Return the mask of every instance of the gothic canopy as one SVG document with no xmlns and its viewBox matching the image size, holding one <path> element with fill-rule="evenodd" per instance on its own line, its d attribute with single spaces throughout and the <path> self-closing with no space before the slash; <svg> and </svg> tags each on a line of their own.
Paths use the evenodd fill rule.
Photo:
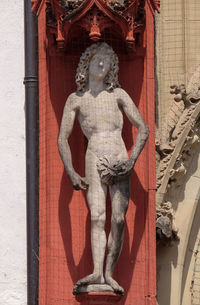
<svg viewBox="0 0 200 305">
<path fill-rule="evenodd" d="M 71 35 L 76 32 L 77 27 L 86 30 L 91 40 L 95 42 L 101 40 L 102 32 L 106 29 L 111 29 L 119 38 L 124 40 L 128 48 L 135 51 L 135 45 L 136 39 L 141 41 L 141 34 L 144 30 L 145 26 L 145 0 L 121 0 L 117 1 L 113 0 L 40 0 L 32 0 L 32 8 L 38 15 L 43 4 L 46 4 L 47 21 L 47 25 L 51 33 L 55 34 L 58 48 L 63 49 L 67 43 L 69 34 Z M 151 6 L 152 10 L 159 9 L 159 0 L 147 0 Z"/>
</svg>

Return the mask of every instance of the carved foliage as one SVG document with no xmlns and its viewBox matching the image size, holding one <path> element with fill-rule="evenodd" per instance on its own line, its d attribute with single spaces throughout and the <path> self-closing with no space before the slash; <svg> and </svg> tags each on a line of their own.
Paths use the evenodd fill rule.
<svg viewBox="0 0 200 305">
<path fill-rule="evenodd" d="M 160 12 L 160 0 L 150 0 L 152 6 L 154 10 L 158 10 L 156 11 Z"/>
<path fill-rule="evenodd" d="M 174 220 L 174 213 L 171 202 L 165 202 L 163 203 L 157 207 L 156 220 L 156 231 L 157 241 L 161 241 L 165 243 L 166 245 L 170 244 L 175 240 L 179 240 L 178 235 L 178 231 L 175 225 Z"/>
<path fill-rule="evenodd" d="M 176 86 L 176 85 L 171 86 L 171 94 L 175 94 L 174 100 L 167 119 L 162 137 L 156 148 L 160 156 L 160 161 L 157 172 L 157 228 L 159 232 L 158 239 L 170 241 L 177 238 L 177 230 L 175 228 L 174 223 L 173 210 L 169 207 L 169 203 L 166 203 L 167 193 L 170 189 L 175 188 L 180 186 L 189 166 L 195 151 L 196 144 L 200 142 L 200 96 L 199 86 L 192 86 L 192 83 L 200 84 L 199 67 L 192 77 L 188 87 L 192 90 L 188 92 L 185 85 Z"/>
<path fill-rule="evenodd" d="M 168 137 L 165 138 L 157 148 L 159 152 L 161 158 L 160 163 L 158 170 L 157 177 L 157 189 L 159 190 L 164 182 L 164 188 L 169 187 L 170 181 L 171 181 L 175 171 L 173 168 L 177 166 L 181 168 L 181 160 L 184 159 L 184 154 L 185 148 L 189 146 L 191 150 L 191 148 L 197 141 L 198 128 L 194 125 L 198 122 L 198 116 L 200 95 L 196 100 L 197 104 L 188 99 L 188 96 L 193 96 L 190 92 L 187 96 L 187 103 L 185 103 L 185 108 L 182 113 L 175 112 L 174 109 L 178 110 L 175 103 L 170 111 L 171 117 L 170 115 L 166 125 L 168 125 L 164 129 L 168 131 Z M 172 158 L 175 154 L 174 161 L 172 163 Z"/>
</svg>

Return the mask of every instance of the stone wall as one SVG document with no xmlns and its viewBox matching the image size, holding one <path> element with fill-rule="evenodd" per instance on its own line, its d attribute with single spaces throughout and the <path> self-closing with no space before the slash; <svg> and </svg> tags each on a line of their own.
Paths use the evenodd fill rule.
<svg viewBox="0 0 200 305">
<path fill-rule="evenodd" d="M 26 245 L 25 202 L 26 198 L 25 181 L 25 124 L 24 101 L 24 88 L 23 84 L 24 70 L 24 28 L 23 1 L 14 0 L 0 0 L 0 7 L 1 14 L 0 23 L 0 52 L 1 50 L 0 63 L 1 68 L 0 97 L 1 104 L 0 119 L 0 136 L 1 140 L 0 159 L 1 163 L 0 188 L 1 207 L 0 220 L 1 225 L 0 230 L 1 240 L 0 267 L 0 305 L 22 305 L 26 304 Z"/>
<path fill-rule="evenodd" d="M 200 25 L 200 2 L 197 0 L 186 1 L 188 0 L 161 0 L 161 12 L 157 15 L 155 25 L 156 23 L 156 65 L 157 87 L 157 100 L 158 104 L 157 115 L 157 123 L 161 134 L 162 130 L 163 122 L 170 107 L 172 100 L 170 93 L 170 85 L 176 84 L 187 83 L 192 74 L 200 63 L 200 51 L 199 53 L 200 45 L 199 35 Z"/>
<path fill-rule="evenodd" d="M 181 242 L 177 242 L 172 246 L 167 248 L 161 245 L 158 246 L 157 253 L 157 273 L 158 305 L 181 305 L 200 304 L 200 290 L 198 274 L 199 262 L 199 220 L 198 220 L 200 205 L 200 143 L 196 144 L 189 153 L 187 162 L 188 166 L 185 172 L 183 179 L 179 185 L 172 188 L 168 193 L 168 200 L 172 203 L 172 207 L 174 211 L 176 225 L 179 229 L 178 234 Z M 157 105 L 157 140 L 162 142 L 165 126 L 164 122 L 169 115 L 170 106 L 174 103 L 174 95 L 170 94 L 170 85 L 176 84 L 179 85 L 183 83 L 187 86 L 192 75 L 200 64 L 200 42 L 199 38 L 200 26 L 200 2 L 197 0 L 186 1 L 188 0 L 161 0 L 161 14 L 156 16 L 156 57 L 157 63 L 156 67 Z M 192 158 L 188 162 L 190 153 L 192 153 Z M 200 78 L 198 78 L 199 85 L 200 87 Z"/>
</svg>

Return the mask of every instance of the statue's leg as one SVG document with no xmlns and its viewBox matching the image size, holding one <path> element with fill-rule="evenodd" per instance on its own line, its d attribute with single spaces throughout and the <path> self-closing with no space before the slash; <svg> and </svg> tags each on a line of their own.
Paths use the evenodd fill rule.
<svg viewBox="0 0 200 305">
<path fill-rule="evenodd" d="M 106 203 L 107 186 L 101 183 L 99 175 L 96 164 L 98 160 L 96 156 L 91 152 L 87 150 L 86 159 L 86 178 L 89 184 L 89 187 L 87 193 L 87 199 L 88 205 L 90 209 L 91 219 L 91 242 L 93 262 L 94 268 L 93 273 L 81 279 L 75 284 L 74 289 L 74 294 L 78 293 L 78 288 L 83 285 L 94 284 L 102 284 L 105 282 L 103 274 L 103 268 L 105 253 L 106 241 L 105 226 L 106 214 L 105 201 Z"/>
<path fill-rule="evenodd" d="M 124 292 L 123 288 L 113 279 L 113 275 L 114 269 L 122 248 L 124 236 L 124 231 L 125 217 L 128 206 L 129 200 L 129 177 L 127 179 L 117 183 L 110 187 L 110 194 L 112 205 L 111 231 L 110 232 L 108 242 L 108 253 L 106 262 L 105 279 L 107 284 L 111 285 L 115 292 L 123 294 Z"/>
</svg>

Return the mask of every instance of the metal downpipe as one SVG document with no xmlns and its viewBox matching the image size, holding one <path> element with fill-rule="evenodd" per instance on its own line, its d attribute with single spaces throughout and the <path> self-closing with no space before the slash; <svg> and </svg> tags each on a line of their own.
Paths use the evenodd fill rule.
<svg viewBox="0 0 200 305">
<path fill-rule="evenodd" d="M 27 185 L 26 189 L 27 193 L 27 300 L 28 305 L 38 305 L 38 270 L 39 242 L 38 213 L 39 193 L 38 189 L 39 179 L 39 172 L 38 143 L 38 132 L 39 134 L 38 125 L 38 41 L 37 18 L 31 11 L 31 0 L 24 0 L 25 42 L 25 76 L 24 80 L 25 88 L 25 103 L 26 125 L 26 177 Z"/>
</svg>

